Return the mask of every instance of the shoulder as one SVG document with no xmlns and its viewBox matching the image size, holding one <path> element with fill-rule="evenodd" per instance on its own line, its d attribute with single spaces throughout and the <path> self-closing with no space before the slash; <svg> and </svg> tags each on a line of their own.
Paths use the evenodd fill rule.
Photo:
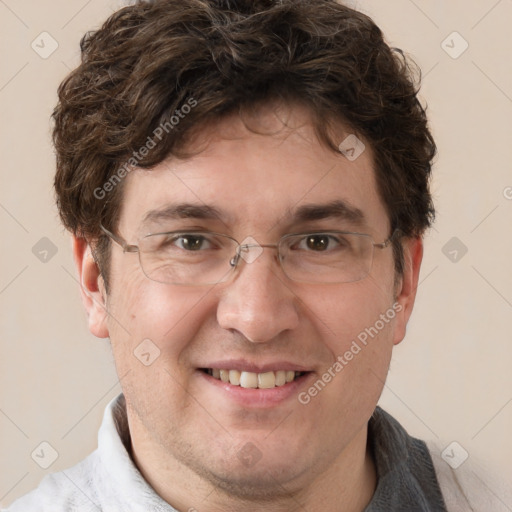
<svg viewBox="0 0 512 512">
<path fill-rule="evenodd" d="M 458 445 L 441 447 L 438 442 L 426 441 L 430 453 L 441 491 L 445 500 L 448 512 L 486 512 L 490 511 L 497 512 L 509 512 L 512 508 L 512 484 L 506 482 L 501 476 L 486 468 L 482 462 L 469 457 L 462 462 L 455 459 L 462 456 L 457 453 Z M 449 464 L 446 460 L 452 459 L 453 463 Z"/>
<path fill-rule="evenodd" d="M 97 511 L 95 489 L 91 476 L 95 474 L 98 462 L 97 453 L 94 452 L 85 459 L 73 467 L 66 470 L 48 475 L 43 479 L 37 488 L 17 500 L 1 512 L 67 512 L 78 511 L 82 512 Z"/>
<path fill-rule="evenodd" d="M 408 504 L 412 496 L 423 503 L 427 503 L 429 507 L 419 508 L 409 507 L 408 510 L 441 510 L 449 512 L 512 512 L 512 483 L 508 474 L 504 477 L 487 468 L 483 462 L 470 455 L 457 443 L 444 443 L 440 441 L 423 441 L 410 436 L 396 419 L 378 407 L 369 422 L 369 432 L 379 477 L 379 486 L 376 493 L 378 499 L 386 498 L 400 504 Z M 377 510 L 398 510 L 398 507 L 381 508 Z M 385 488 L 386 492 L 378 494 L 379 487 Z"/>
</svg>

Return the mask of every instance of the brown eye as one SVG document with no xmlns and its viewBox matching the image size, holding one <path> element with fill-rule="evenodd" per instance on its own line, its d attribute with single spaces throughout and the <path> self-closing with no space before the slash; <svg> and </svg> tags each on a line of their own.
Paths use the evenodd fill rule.
<svg viewBox="0 0 512 512">
<path fill-rule="evenodd" d="M 325 235 L 308 235 L 306 239 L 306 246 L 310 249 L 316 251 L 324 251 L 328 248 L 329 244 L 329 236 Z"/>
<path fill-rule="evenodd" d="M 213 240 L 209 237 L 203 235 L 191 233 L 168 233 L 170 234 L 154 235 L 154 241 L 155 245 L 153 250 L 160 251 L 173 251 L 180 250 L 186 252 L 201 252 L 213 248 Z"/>
<path fill-rule="evenodd" d="M 190 251 L 197 251 L 201 249 L 206 239 L 201 236 L 188 235 L 184 235 L 178 238 L 181 242 L 178 244 L 184 249 Z"/>
</svg>

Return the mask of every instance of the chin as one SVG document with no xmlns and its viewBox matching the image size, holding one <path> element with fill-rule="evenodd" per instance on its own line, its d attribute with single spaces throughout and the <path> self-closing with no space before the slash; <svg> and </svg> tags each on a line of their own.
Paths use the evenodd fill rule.
<svg viewBox="0 0 512 512">
<path fill-rule="evenodd" d="M 303 486 L 299 485 L 298 480 L 301 472 L 297 471 L 296 461 L 289 462 L 285 465 L 281 463 L 270 464 L 260 461 L 252 467 L 240 469 L 239 465 L 234 471 L 233 468 L 220 472 L 210 473 L 210 479 L 211 483 L 228 495 L 248 502 L 252 501 L 263 502 L 288 497 Z"/>
</svg>

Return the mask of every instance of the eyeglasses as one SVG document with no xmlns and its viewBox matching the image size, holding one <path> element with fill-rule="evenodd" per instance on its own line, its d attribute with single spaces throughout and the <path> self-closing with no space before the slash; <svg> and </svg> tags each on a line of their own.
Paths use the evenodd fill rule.
<svg viewBox="0 0 512 512">
<path fill-rule="evenodd" d="M 237 267 L 243 258 L 248 264 L 255 260 L 265 248 L 276 248 L 281 267 L 285 275 L 293 281 L 308 283 L 349 283 L 364 279 L 371 271 L 375 248 L 384 249 L 389 246 L 397 230 L 382 243 L 375 243 L 371 235 L 360 233 L 340 231 L 316 232 L 284 235 L 277 244 L 259 244 L 253 239 L 243 240 L 255 243 L 240 243 L 228 235 L 206 231 L 178 231 L 149 234 L 139 239 L 137 245 L 128 244 L 122 237 L 118 236 L 101 226 L 102 231 L 126 252 L 138 252 L 140 264 L 144 273 L 149 279 L 161 283 L 179 285 L 211 285 L 224 282 Z"/>
</svg>

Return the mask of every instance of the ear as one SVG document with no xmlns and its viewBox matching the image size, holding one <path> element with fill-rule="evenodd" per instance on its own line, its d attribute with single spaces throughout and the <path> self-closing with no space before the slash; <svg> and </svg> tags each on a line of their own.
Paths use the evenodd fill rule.
<svg viewBox="0 0 512 512">
<path fill-rule="evenodd" d="M 414 305 L 419 278 L 420 269 L 423 255 L 423 244 L 421 238 L 409 238 L 403 243 L 404 261 L 404 271 L 396 292 L 396 302 L 395 311 L 397 311 L 394 335 L 394 345 L 399 344 L 405 336 L 407 324 L 411 315 Z"/>
<path fill-rule="evenodd" d="M 89 244 L 84 238 L 73 236 L 73 255 L 79 278 L 81 291 L 82 300 L 86 310 L 88 318 L 88 324 L 90 332 L 100 338 L 107 338 L 109 335 L 107 324 L 106 293 L 103 279 L 100 274 L 99 268 L 93 257 L 91 248 Z"/>
</svg>

